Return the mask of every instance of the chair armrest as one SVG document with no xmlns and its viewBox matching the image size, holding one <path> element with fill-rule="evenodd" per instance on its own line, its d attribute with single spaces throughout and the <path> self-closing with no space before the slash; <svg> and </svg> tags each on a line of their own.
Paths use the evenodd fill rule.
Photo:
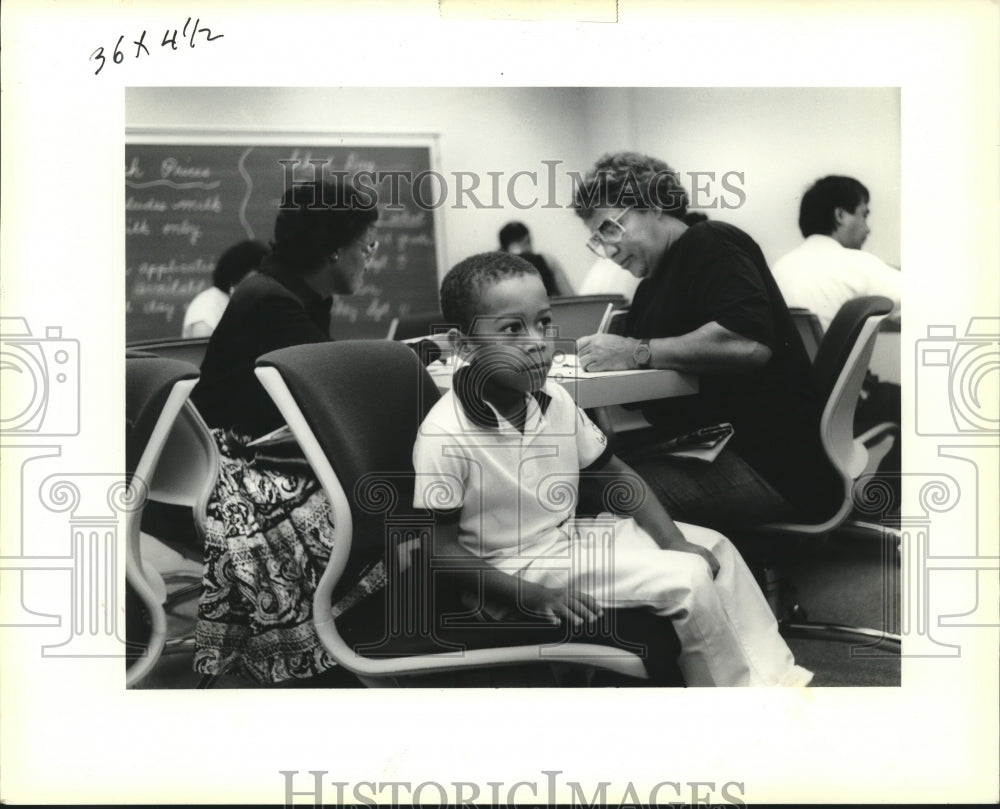
<svg viewBox="0 0 1000 809">
<path fill-rule="evenodd" d="M 856 437 L 856 441 L 862 443 L 867 451 L 867 462 L 861 476 L 873 474 L 877 472 L 882 462 L 899 439 L 900 431 L 899 425 L 893 422 L 884 422 L 873 427 Z"/>
<path fill-rule="evenodd" d="M 900 425 L 894 422 L 883 422 L 870 428 L 856 437 L 856 440 L 861 441 L 866 447 L 870 447 L 875 440 L 881 441 L 884 436 L 889 435 L 897 438 L 900 434 Z"/>
</svg>

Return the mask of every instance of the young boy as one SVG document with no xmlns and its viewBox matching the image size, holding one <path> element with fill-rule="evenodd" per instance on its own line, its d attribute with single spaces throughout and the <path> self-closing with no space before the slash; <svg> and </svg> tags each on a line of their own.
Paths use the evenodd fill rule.
<svg viewBox="0 0 1000 809">
<path fill-rule="evenodd" d="M 546 378 L 553 359 L 553 326 L 546 292 L 537 271 L 523 259 L 505 253 L 484 253 L 463 260 L 448 273 L 441 287 L 441 308 L 446 321 L 460 326 L 454 342 L 461 361 L 450 390 L 433 408 L 421 426 L 413 453 L 416 476 L 415 505 L 438 513 L 435 555 L 452 557 L 467 568 L 467 581 L 474 592 L 481 582 L 488 610 L 507 605 L 576 624 L 599 618 L 602 608 L 644 606 L 672 620 L 682 647 L 679 663 L 688 686 L 806 685 L 813 675 L 795 664 L 767 604 L 742 558 L 724 536 L 703 527 L 674 523 L 655 497 L 646 497 L 641 479 L 607 449 L 607 440 L 560 385 Z M 584 485 L 597 476 L 605 487 L 639 494 L 616 504 L 629 515 L 615 520 L 611 532 L 598 529 L 612 518 L 607 515 L 591 520 L 574 516 L 582 472 Z"/>
</svg>

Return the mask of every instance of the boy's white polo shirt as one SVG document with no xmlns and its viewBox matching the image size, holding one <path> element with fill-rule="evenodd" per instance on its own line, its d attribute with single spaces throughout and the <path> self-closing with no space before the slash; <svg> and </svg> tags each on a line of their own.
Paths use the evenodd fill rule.
<svg viewBox="0 0 1000 809">
<path fill-rule="evenodd" d="M 420 427 L 412 456 L 416 473 L 414 506 L 437 512 L 459 510 L 459 542 L 471 552 L 489 561 L 493 566 L 513 572 L 529 562 L 517 557 L 566 556 L 565 533 L 558 528 L 575 514 L 580 469 L 595 463 L 607 450 L 607 440 L 561 386 L 549 380 L 541 393 L 528 397 L 524 433 L 508 422 L 487 402 L 478 420 L 466 411 L 455 388 L 447 392 L 432 409 Z"/>
</svg>

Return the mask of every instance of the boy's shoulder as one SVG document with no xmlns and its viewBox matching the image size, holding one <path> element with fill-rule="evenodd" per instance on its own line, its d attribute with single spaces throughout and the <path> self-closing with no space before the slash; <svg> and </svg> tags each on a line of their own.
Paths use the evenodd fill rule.
<svg viewBox="0 0 1000 809">
<path fill-rule="evenodd" d="M 552 406 L 557 406 L 561 408 L 570 408 L 575 412 L 577 405 L 571 394 L 558 382 L 551 378 L 546 380 L 542 392 L 552 400 Z"/>
<path fill-rule="evenodd" d="M 453 431 L 462 428 L 463 424 L 461 409 L 453 390 L 447 389 L 425 416 L 420 426 L 419 434 L 426 434 L 432 427 L 434 432 L 443 431 Z"/>
<path fill-rule="evenodd" d="M 484 433 L 494 432 L 471 417 L 454 389 L 447 389 L 427 414 L 418 429 L 418 438 L 426 439 L 437 437 L 443 437 L 454 440 L 464 437 L 480 436 Z"/>
</svg>

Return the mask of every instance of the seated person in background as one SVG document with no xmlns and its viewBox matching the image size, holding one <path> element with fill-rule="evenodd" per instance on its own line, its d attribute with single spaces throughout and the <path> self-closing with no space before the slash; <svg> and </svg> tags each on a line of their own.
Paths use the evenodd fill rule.
<svg viewBox="0 0 1000 809">
<path fill-rule="evenodd" d="M 688 226 L 685 221 L 688 198 L 675 173 L 663 160 L 627 152 L 603 156 L 578 188 L 573 206 L 592 232 L 588 245 L 600 256 L 611 259 L 643 281 L 635 292 L 623 335 L 591 335 L 578 340 L 579 365 L 589 371 L 660 367 L 698 375 L 699 395 L 644 402 L 642 412 L 653 426 L 653 437 L 643 430 L 630 447 L 624 434 L 618 451 L 644 478 L 674 518 L 723 530 L 820 513 L 825 517 L 842 499 L 842 487 L 820 444 L 819 425 L 821 406 L 804 346 L 757 244 L 744 232 L 728 224 L 707 220 Z M 665 451 L 661 441 L 725 421 L 736 429 L 731 441 L 711 463 L 676 458 Z"/>
<path fill-rule="evenodd" d="M 549 296 L 570 296 L 575 294 L 573 288 L 561 267 L 555 259 L 534 252 L 530 231 L 522 222 L 512 221 L 503 226 L 499 232 L 500 250 L 523 257 L 537 269 Z"/>
<path fill-rule="evenodd" d="M 872 254 L 860 249 L 870 232 L 867 222 L 870 198 L 867 188 L 853 177 L 827 176 L 816 181 L 804 194 L 800 205 L 799 228 L 806 240 L 775 263 L 773 273 L 787 303 L 791 306 L 808 309 L 815 313 L 825 331 L 843 304 L 856 297 L 882 295 L 892 300 L 896 306 L 889 318 L 898 322 L 900 314 L 901 273 Z M 858 435 L 880 423 L 901 421 L 901 386 L 881 380 L 869 373 L 865 381 L 855 415 L 854 429 Z M 888 483 L 893 493 L 895 511 L 902 501 L 898 474 L 901 469 L 901 446 L 898 440 L 880 464 L 879 471 L 888 474 Z"/>
<path fill-rule="evenodd" d="M 313 676 L 335 666 L 316 635 L 311 619 L 313 593 L 328 560 L 335 536 L 329 500 L 303 459 L 274 459 L 275 451 L 248 447 L 248 441 L 285 424 L 253 372 L 256 358 L 278 348 L 328 340 L 332 294 L 350 294 L 358 286 L 376 250 L 377 209 L 361 202 L 350 183 L 339 181 L 297 185 L 287 191 L 277 214 L 271 251 L 260 271 L 238 285 L 207 347 L 193 401 L 211 428 L 220 451 L 220 476 L 207 508 L 204 587 L 199 606 L 194 667 L 201 674 L 235 673 L 265 684 Z M 345 599 L 375 591 L 384 581 L 384 569 L 378 565 Z"/>
<path fill-rule="evenodd" d="M 867 222 L 870 199 L 868 189 L 853 177 L 827 176 L 816 181 L 803 195 L 800 207 L 799 227 L 805 241 L 777 261 L 773 268 L 773 275 L 788 306 L 808 309 L 817 315 L 824 332 L 843 304 L 856 297 L 882 295 L 894 301 L 898 315 L 901 293 L 901 273 L 870 253 L 862 251 L 861 247 L 870 232 Z"/>
<path fill-rule="evenodd" d="M 221 318 L 235 286 L 249 273 L 259 268 L 262 261 L 268 252 L 267 246 L 260 242 L 247 240 L 239 243 L 227 249 L 218 260 L 212 275 L 212 286 L 198 293 L 189 304 L 185 311 L 182 338 L 193 338 L 210 336 Z"/>
<path fill-rule="evenodd" d="M 797 666 L 745 561 L 725 537 L 710 529 L 674 523 L 655 498 L 646 498 L 641 480 L 608 449 L 606 438 L 559 384 L 546 380 L 553 356 L 549 302 L 538 272 L 523 259 L 501 253 L 485 253 L 460 261 L 445 278 L 440 292 L 443 316 L 460 327 L 455 347 L 464 364 L 456 371 L 452 389 L 433 407 L 420 428 L 413 455 L 416 475 L 415 506 L 436 512 L 435 555 L 460 561 L 469 591 L 477 592 L 482 581 L 486 611 L 497 613 L 516 607 L 577 625 L 596 619 L 603 608 L 647 606 L 656 614 L 672 620 L 681 644 L 680 666 L 688 686 L 805 685 L 812 674 Z M 635 496 L 620 504 L 629 516 L 611 522 L 611 515 L 590 519 L 574 516 L 579 484 L 593 484 L 596 472 L 603 484 L 630 487 Z"/>
</svg>

